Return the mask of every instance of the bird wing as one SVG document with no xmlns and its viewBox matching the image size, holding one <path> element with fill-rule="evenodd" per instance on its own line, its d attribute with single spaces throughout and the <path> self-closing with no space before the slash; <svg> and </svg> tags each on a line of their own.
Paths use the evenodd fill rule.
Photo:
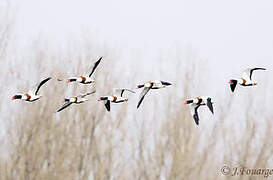
<svg viewBox="0 0 273 180">
<path fill-rule="evenodd" d="M 213 107 L 212 102 L 210 97 L 202 97 L 203 101 L 205 104 L 203 105 L 207 105 L 212 114 L 214 114 L 213 109 Z M 201 103 L 201 105 L 202 105 L 202 104 Z"/>
<path fill-rule="evenodd" d="M 214 114 L 213 106 L 211 100 L 211 98 L 208 98 L 207 101 L 207 105 L 212 114 Z"/>
<path fill-rule="evenodd" d="M 100 57 L 99 60 L 97 60 L 92 66 L 91 65 L 87 71 L 87 74 L 90 78 L 91 76 L 94 72 L 97 67 L 100 63 L 102 59 L 102 57 Z"/>
<path fill-rule="evenodd" d="M 267 70 L 264 68 L 254 68 L 250 70 L 250 79 L 252 79 L 252 77 L 253 71 L 258 70 Z"/>
<path fill-rule="evenodd" d="M 250 68 L 246 69 L 243 73 L 243 78 L 247 80 L 252 80 L 252 76 L 254 71 L 257 70 L 267 70 L 264 68 Z"/>
<path fill-rule="evenodd" d="M 92 91 L 94 92 L 90 92 L 83 94 L 76 96 L 82 98 L 83 98 L 87 96 L 95 93 L 97 91 Z"/>
<path fill-rule="evenodd" d="M 110 101 L 108 100 L 104 100 L 104 103 L 107 110 L 108 111 L 110 112 Z"/>
<path fill-rule="evenodd" d="M 38 92 L 42 85 L 43 85 L 52 78 L 50 77 L 49 77 L 43 80 L 37 84 L 33 86 L 33 87 L 30 91 L 30 92 L 35 94 L 36 96 Z"/>
<path fill-rule="evenodd" d="M 66 108 L 72 104 L 72 102 L 67 101 L 62 105 L 63 106 L 56 111 L 59 112 Z"/>
<path fill-rule="evenodd" d="M 199 118 L 198 111 L 197 111 L 200 106 L 200 105 L 195 104 L 191 104 L 191 113 L 193 117 L 196 124 L 199 125 Z"/>
<path fill-rule="evenodd" d="M 127 91 L 132 93 L 136 93 L 135 92 L 129 89 L 128 89 L 122 88 L 124 89 L 114 89 L 114 95 L 118 96 L 123 97 L 124 92 Z"/>
<path fill-rule="evenodd" d="M 138 109 L 143 100 L 145 96 L 148 92 L 150 89 L 149 87 L 145 87 L 141 93 L 140 95 L 140 99 L 138 103 L 137 107 Z"/>
</svg>

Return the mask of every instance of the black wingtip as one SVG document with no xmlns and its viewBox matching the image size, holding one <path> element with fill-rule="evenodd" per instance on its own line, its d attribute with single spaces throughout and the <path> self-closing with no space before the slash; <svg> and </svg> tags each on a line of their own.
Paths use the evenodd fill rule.
<svg viewBox="0 0 273 180">
<path fill-rule="evenodd" d="M 64 109 L 59 109 L 55 112 L 57 113 L 63 110 Z"/>
<path fill-rule="evenodd" d="M 41 87 L 42 86 L 48 81 L 53 78 L 49 77 L 41 81 L 36 90 L 35 92 L 36 96 L 38 92 Z"/>
<path fill-rule="evenodd" d="M 168 86 L 173 85 L 171 83 L 163 81 L 161 81 L 162 84 L 166 86 Z"/>
<path fill-rule="evenodd" d="M 110 111 L 110 106 L 111 108 L 110 103 L 110 101 L 108 99 L 105 105 L 106 108 L 109 113 Z"/>
<path fill-rule="evenodd" d="M 90 95 L 96 93 L 96 90 L 94 90 L 94 91 L 86 93 L 86 95 Z"/>
<path fill-rule="evenodd" d="M 47 81 L 53 78 L 51 77 L 49 77 L 45 79 Z"/>
<path fill-rule="evenodd" d="M 212 114 L 214 114 L 214 111 L 213 106 L 211 100 L 211 98 L 208 98 L 207 102 L 208 100 L 207 105 Z"/>
<path fill-rule="evenodd" d="M 253 68 L 253 70 L 266 70 L 266 68 Z"/>
<path fill-rule="evenodd" d="M 101 56 L 96 62 L 98 65 L 100 63 L 103 58 L 103 56 Z"/>
<path fill-rule="evenodd" d="M 140 106 L 143 100 L 143 98 L 138 102 L 137 108 L 137 110 Z"/>
<path fill-rule="evenodd" d="M 193 117 L 195 122 L 198 127 L 199 124 L 199 119 L 197 115 L 194 115 Z"/>
<path fill-rule="evenodd" d="M 49 77 L 45 79 L 41 82 L 43 84 L 52 79 L 52 77 Z"/>
</svg>

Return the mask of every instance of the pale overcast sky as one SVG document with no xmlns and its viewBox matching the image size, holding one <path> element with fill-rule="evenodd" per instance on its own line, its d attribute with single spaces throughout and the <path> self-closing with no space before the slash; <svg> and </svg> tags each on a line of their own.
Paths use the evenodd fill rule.
<svg viewBox="0 0 273 180">
<path fill-rule="evenodd" d="M 175 48 L 180 49 L 190 47 L 198 52 L 199 57 L 208 61 L 208 67 L 212 70 L 211 75 L 216 77 L 210 82 L 217 82 L 220 84 L 226 84 L 231 75 L 239 76 L 243 68 L 257 66 L 268 68 L 267 75 L 272 74 L 270 70 L 273 66 L 273 0 L 267 0 L 192 0 L 188 1 L 184 0 L 171 1 L 155 0 L 140 0 L 136 1 L 124 0 L 107 1 L 103 0 L 95 1 L 71 0 L 25 0 L 23 1 L 15 1 L 17 10 L 15 31 L 18 38 L 15 43 L 19 44 L 41 36 L 49 41 L 58 45 L 62 43 L 66 44 L 67 40 L 80 38 L 84 31 L 90 32 L 110 47 L 117 50 L 122 53 L 121 59 L 127 60 L 130 65 L 133 56 L 140 54 L 138 62 L 156 64 L 161 54 L 169 54 L 173 53 Z M 168 58 L 165 62 L 171 64 L 172 59 Z M 167 79 L 174 80 L 174 78 L 167 77 Z"/>
<path fill-rule="evenodd" d="M 134 1 L 126 0 L 104 1 L 106 0 L 94 1 L 44 0 L 25 0 L 18 2 L 18 29 L 22 38 L 36 37 L 38 33 L 44 34 L 53 40 L 57 40 L 61 41 L 67 37 L 67 34 L 77 37 L 84 28 L 88 29 L 95 32 L 108 43 L 113 43 L 121 48 L 128 49 L 141 48 L 148 53 L 151 49 L 166 48 L 172 47 L 173 44 L 184 45 L 189 45 L 200 52 L 201 56 L 215 62 L 220 61 L 230 61 L 226 64 L 228 67 L 230 62 L 248 62 L 251 64 L 267 64 L 272 62 L 273 54 L 273 0 L 187 0 L 168 1 L 152 0 L 142 0 Z"/>
<path fill-rule="evenodd" d="M 132 55 L 138 53 L 142 54 L 140 62 L 144 62 L 148 60 L 155 63 L 160 55 L 161 51 L 171 52 L 172 48 L 189 46 L 199 52 L 198 57 L 209 60 L 208 67 L 213 68 L 212 70 L 217 70 L 217 79 L 225 83 L 231 74 L 240 75 L 241 71 L 247 67 L 258 66 L 265 67 L 269 69 L 273 69 L 273 0 L 179 0 L 175 1 L 151 0 L 140 0 L 136 1 L 126 0 L 105 1 L 105 0 L 92 1 L 68 0 L 25 0 L 17 2 L 17 25 L 16 32 L 20 40 L 16 42 L 37 38 L 40 34 L 52 42 L 61 43 L 68 39 L 72 38 L 76 39 L 80 37 L 82 32 L 86 30 L 92 32 L 109 46 L 117 49 L 124 54 L 122 58 L 126 60 L 130 59 Z M 171 64 L 171 59 L 166 60 Z"/>
</svg>

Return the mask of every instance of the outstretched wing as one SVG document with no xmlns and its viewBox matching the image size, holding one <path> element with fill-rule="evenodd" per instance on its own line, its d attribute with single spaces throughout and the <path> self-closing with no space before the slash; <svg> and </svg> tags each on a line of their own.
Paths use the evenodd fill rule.
<svg viewBox="0 0 273 180">
<path fill-rule="evenodd" d="M 104 100 L 104 103 L 107 110 L 108 111 L 110 112 L 110 101 L 108 100 Z"/>
<path fill-rule="evenodd" d="M 87 74 L 90 78 L 91 76 L 94 72 L 97 67 L 100 63 L 103 57 L 100 57 L 99 60 L 98 60 L 87 70 Z"/>
<path fill-rule="evenodd" d="M 97 91 L 92 91 L 94 92 L 90 92 L 83 94 L 76 96 L 82 98 L 83 98 L 87 96 L 95 93 Z"/>
<path fill-rule="evenodd" d="M 72 104 L 72 102 L 66 101 L 64 105 L 63 103 L 63 106 L 56 111 L 59 112 L 66 108 Z"/>
<path fill-rule="evenodd" d="M 149 87 L 145 87 L 141 93 L 140 95 L 140 99 L 138 103 L 137 107 L 138 109 L 143 100 L 145 96 L 148 92 L 150 89 Z"/>
<path fill-rule="evenodd" d="M 255 70 L 267 70 L 264 68 L 254 68 L 250 70 L 250 79 L 252 79 L 252 75 Z"/>
<path fill-rule="evenodd" d="M 206 100 L 206 104 L 209 109 L 212 113 L 213 114 L 214 114 L 213 105 L 210 97 L 209 96 Z"/>
<path fill-rule="evenodd" d="M 191 104 L 191 113 L 193 117 L 196 124 L 199 125 L 199 118 L 198 111 L 197 111 L 200 106 L 201 105 Z"/>
<path fill-rule="evenodd" d="M 50 77 L 49 77 L 47 78 L 42 81 L 37 85 L 35 87 L 32 92 L 34 91 L 36 92 L 34 92 L 36 96 L 38 92 L 42 85 L 43 85 L 52 78 Z"/>
<path fill-rule="evenodd" d="M 135 92 L 129 89 L 115 89 L 114 91 L 114 95 L 118 96 L 123 97 L 124 92 L 127 91 L 132 93 L 136 93 Z"/>
<path fill-rule="evenodd" d="M 250 68 L 246 69 L 243 73 L 243 78 L 247 80 L 252 80 L 252 75 L 255 70 L 267 70 L 264 68 Z"/>
</svg>

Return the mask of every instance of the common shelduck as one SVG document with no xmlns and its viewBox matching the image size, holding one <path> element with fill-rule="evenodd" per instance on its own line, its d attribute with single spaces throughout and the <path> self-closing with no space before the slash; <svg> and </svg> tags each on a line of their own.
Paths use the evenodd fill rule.
<svg viewBox="0 0 273 180">
<path fill-rule="evenodd" d="M 207 105 L 207 106 L 212 113 L 213 114 L 214 114 L 213 105 L 213 103 L 210 97 L 204 96 L 202 97 L 197 97 L 193 99 L 186 100 L 184 103 L 185 104 L 190 104 L 191 106 L 191 113 L 194 119 L 196 124 L 199 125 L 199 118 L 198 111 L 197 111 L 200 106 L 202 106 Z"/>
<path fill-rule="evenodd" d="M 22 94 L 24 93 L 17 94 L 12 97 L 12 100 L 19 99 L 29 102 L 32 102 L 37 100 L 41 98 L 43 96 L 39 95 L 38 96 L 38 92 L 42 85 L 43 85 L 52 78 L 50 77 L 47 78 L 43 80 L 38 84 L 34 86 L 34 88 L 28 91 L 29 92 Z"/>
<path fill-rule="evenodd" d="M 59 112 L 66 108 L 72 104 L 74 103 L 76 104 L 80 104 L 89 100 L 85 98 L 83 98 L 87 96 L 95 93 L 95 91 L 94 91 L 92 92 L 91 92 L 84 94 L 72 97 L 68 98 L 70 99 L 66 98 L 63 101 L 64 103 L 61 108 L 60 108 L 56 111 Z"/>
<path fill-rule="evenodd" d="M 108 112 L 109 110 L 110 112 L 110 102 L 115 103 L 120 103 L 128 101 L 128 98 L 123 97 L 124 92 L 127 91 L 132 93 L 136 93 L 134 91 L 127 89 L 115 89 L 114 91 L 114 95 L 108 96 L 102 96 L 97 100 L 99 101 L 103 101 Z"/>
<path fill-rule="evenodd" d="M 141 92 L 139 101 L 137 105 L 137 107 L 138 109 L 143 100 L 145 96 L 151 88 L 152 89 L 157 89 L 166 88 L 164 87 L 172 85 L 171 83 L 163 81 L 157 80 L 153 80 L 155 81 L 149 81 L 143 84 L 137 86 L 137 89 L 145 87 L 144 88 L 142 92 Z"/>
<path fill-rule="evenodd" d="M 78 77 L 72 77 L 68 78 L 67 82 L 69 83 L 72 82 L 76 82 L 84 84 L 88 84 L 93 83 L 96 81 L 91 78 L 91 77 L 95 70 L 98 66 L 100 63 L 102 59 L 102 57 L 100 57 L 99 60 L 98 60 L 89 68 L 85 74 Z M 58 79 L 58 81 L 61 81 L 61 79 Z"/>
<path fill-rule="evenodd" d="M 242 77 L 240 79 L 234 78 L 236 79 L 232 79 L 229 81 L 230 87 L 232 92 L 234 92 L 235 89 L 238 82 L 241 86 L 253 86 L 257 85 L 257 82 L 254 82 L 252 79 L 252 75 L 255 70 L 267 70 L 264 68 L 249 68 L 247 69 L 243 72 L 243 73 Z"/>
</svg>

